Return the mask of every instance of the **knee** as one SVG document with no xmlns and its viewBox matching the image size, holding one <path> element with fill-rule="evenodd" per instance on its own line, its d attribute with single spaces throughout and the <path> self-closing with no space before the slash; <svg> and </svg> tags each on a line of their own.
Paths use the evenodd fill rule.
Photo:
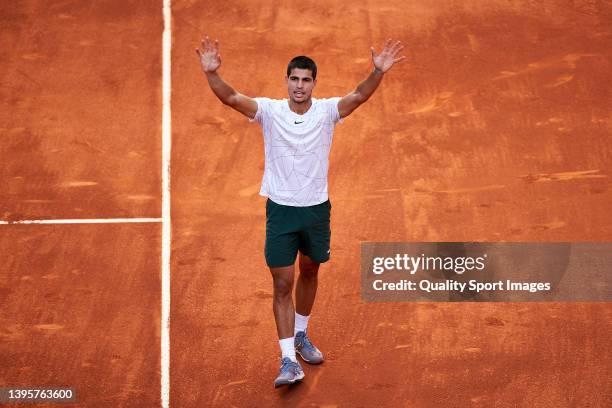
<svg viewBox="0 0 612 408">
<path fill-rule="evenodd" d="M 300 268 L 300 277 L 301 279 L 312 280 L 316 280 L 318 276 L 319 264 L 311 264 Z"/>
<path fill-rule="evenodd" d="M 277 299 L 286 297 L 291 296 L 293 285 L 293 280 L 285 278 L 278 277 L 274 277 L 274 297 Z"/>
</svg>

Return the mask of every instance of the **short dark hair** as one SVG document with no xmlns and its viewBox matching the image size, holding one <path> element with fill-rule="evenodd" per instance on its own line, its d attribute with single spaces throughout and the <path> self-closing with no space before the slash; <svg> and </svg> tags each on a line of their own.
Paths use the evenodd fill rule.
<svg viewBox="0 0 612 408">
<path fill-rule="evenodd" d="M 301 69 L 308 69 L 312 72 L 312 76 L 313 80 L 316 79 L 317 67 L 314 61 L 310 58 L 306 56 L 297 56 L 292 59 L 289 63 L 287 69 L 287 76 L 290 76 L 292 70 L 296 68 Z"/>
</svg>

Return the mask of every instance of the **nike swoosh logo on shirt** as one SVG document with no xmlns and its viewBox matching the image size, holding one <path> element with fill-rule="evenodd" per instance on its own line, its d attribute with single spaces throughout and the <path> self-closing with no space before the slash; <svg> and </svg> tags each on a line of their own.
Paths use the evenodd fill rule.
<svg viewBox="0 0 612 408">
<path fill-rule="evenodd" d="M 300 124 L 305 122 L 303 121 L 299 122 L 295 121 L 294 120 L 294 124 Z"/>
</svg>

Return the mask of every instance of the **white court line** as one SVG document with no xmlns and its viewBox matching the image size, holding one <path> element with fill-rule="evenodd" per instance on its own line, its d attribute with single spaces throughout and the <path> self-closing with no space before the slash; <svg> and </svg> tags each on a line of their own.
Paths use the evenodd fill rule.
<svg viewBox="0 0 612 408">
<path fill-rule="evenodd" d="M 171 237 L 170 185 L 171 132 L 171 44 L 171 0 L 163 0 L 163 16 L 164 26 L 162 38 L 162 228 L 161 271 L 161 356 L 161 403 L 163 408 L 169 408 L 170 376 L 169 372 L 170 356 L 170 341 L 169 337 L 170 313 L 170 259 Z"/>
<path fill-rule="evenodd" d="M 27 224 L 77 224 L 110 223 L 157 223 L 162 222 L 162 218 L 111 218 L 107 219 L 50 219 L 28 220 L 4 221 L 0 219 L 0 225 Z"/>
</svg>

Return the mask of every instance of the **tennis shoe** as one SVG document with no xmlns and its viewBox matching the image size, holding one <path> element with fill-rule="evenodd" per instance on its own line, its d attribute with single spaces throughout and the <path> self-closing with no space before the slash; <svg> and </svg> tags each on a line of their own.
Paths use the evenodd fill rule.
<svg viewBox="0 0 612 408">
<path fill-rule="evenodd" d="M 284 385 L 289 385 L 301 381 L 304 377 L 304 373 L 301 366 L 298 362 L 293 362 L 289 357 L 285 357 L 281 359 L 281 363 L 280 372 L 274 383 L 274 387 L 277 388 Z"/>
<path fill-rule="evenodd" d="M 310 364 L 319 364 L 323 362 L 324 358 L 322 352 L 316 347 L 312 343 L 308 337 L 305 331 L 300 331 L 295 334 L 295 344 L 296 354 L 299 354 L 302 359 L 306 362 Z"/>
</svg>

